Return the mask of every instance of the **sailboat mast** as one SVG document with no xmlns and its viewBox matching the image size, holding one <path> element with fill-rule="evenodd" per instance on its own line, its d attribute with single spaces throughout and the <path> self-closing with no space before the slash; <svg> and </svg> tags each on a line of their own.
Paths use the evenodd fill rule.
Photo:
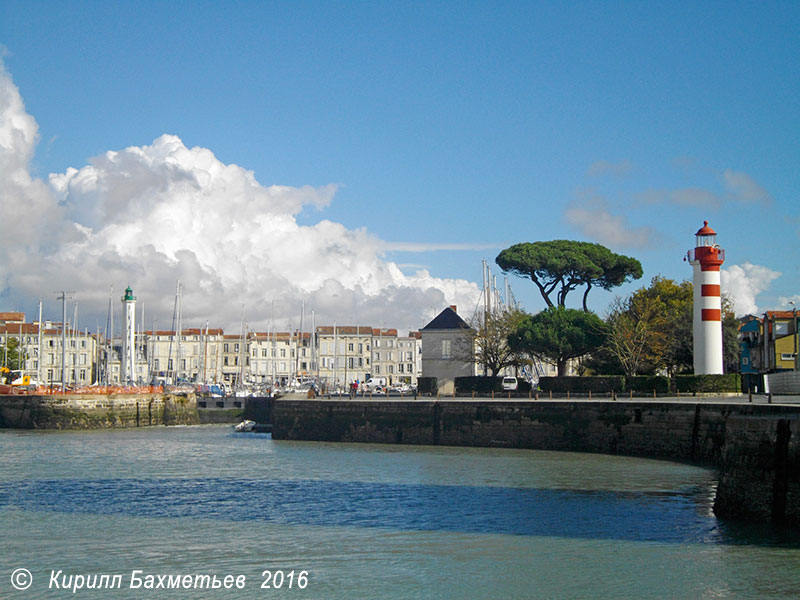
<svg viewBox="0 0 800 600">
<path fill-rule="evenodd" d="M 176 335 L 177 339 L 176 344 L 176 361 L 175 368 L 176 380 L 180 379 L 182 375 L 181 361 L 182 351 L 182 287 L 179 280 L 177 286 L 177 326 Z"/>
</svg>

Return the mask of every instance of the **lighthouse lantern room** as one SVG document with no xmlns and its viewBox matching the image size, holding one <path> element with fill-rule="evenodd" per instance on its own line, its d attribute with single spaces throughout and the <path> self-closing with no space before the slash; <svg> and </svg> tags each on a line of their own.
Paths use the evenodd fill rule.
<svg viewBox="0 0 800 600">
<path fill-rule="evenodd" d="M 723 374 L 723 369 L 720 275 L 720 267 L 724 261 L 724 252 L 716 243 L 716 232 L 708 226 L 708 221 L 704 221 L 703 227 L 696 232 L 696 247 L 687 253 L 687 258 L 693 268 L 693 349 L 695 374 Z"/>
</svg>

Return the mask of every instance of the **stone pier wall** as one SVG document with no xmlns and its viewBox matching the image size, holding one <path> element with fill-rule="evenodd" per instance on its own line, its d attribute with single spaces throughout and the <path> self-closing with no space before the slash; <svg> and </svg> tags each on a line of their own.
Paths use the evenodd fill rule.
<svg viewBox="0 0 800 600">
<path fill-rule="evenodd" d="M 86 429 L 164 425 L 185 425 L 198 423 L 197 405 L 194 395 L 149 394 L 145 395 L 90 395 L 68 396 L 28 395 L 0 396 L 0 427 L 32 429 Z"/>
<path fill-rule="evenodd" d="M 726 425 L 726 440 L 720 467 L 720 477 L 714 509 L 716 514 L 748 520 L 772 521 L 800 526 L 800 414 L 769 416 L 731 416 Z"/>
</svg>

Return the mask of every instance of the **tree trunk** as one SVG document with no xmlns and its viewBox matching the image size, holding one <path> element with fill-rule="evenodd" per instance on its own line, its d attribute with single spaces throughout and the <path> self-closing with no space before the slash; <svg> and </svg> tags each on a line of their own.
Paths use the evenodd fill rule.
<svg viewBox="0 0 800 600">
<path fill-rule="evenodd" d="M 558 377 L 562 377 L 566 375 L 566 371 L 567 363 L 568 359 L 557 359 L 557 373 Z"/>
<path fill-rule="evenodd" d="M 585 293 L 584 291 L 583 300 L 583 310 L 588 313 L 587 300 L 588 294 L 591 288 L 591 283 L 587 283 L 587 287 Z"/>
</svg>

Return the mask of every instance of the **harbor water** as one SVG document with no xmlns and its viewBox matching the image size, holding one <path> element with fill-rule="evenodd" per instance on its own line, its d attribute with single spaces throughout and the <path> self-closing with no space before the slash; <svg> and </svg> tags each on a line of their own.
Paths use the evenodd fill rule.
<svg viewBox="0 0 800 600">
<path fill-rule="evenodd" d="M 229 425 L 73 432 L 0 431 L 0 598 L 102 597 L 107 598 L 454 598 L 787 598 L 800 594 L 800 536 L 796 531 L 720 521 L 711 513 L 717 473 L 712 469 L 672 462 L 603 455 L 521 450 L 314 443 L 275 441 L 267 434 L 236 434 Z M 243 586 L 215 589 L 152 589 L 139 583 L 150 576 L 195 576 L 238 577 Z M 76 589 L 77 576 L 120 575 L 121 585 L 112 589 Z M 27 569 L 29 580 L 11 580 L 18 569 Z"/>
</svg>

